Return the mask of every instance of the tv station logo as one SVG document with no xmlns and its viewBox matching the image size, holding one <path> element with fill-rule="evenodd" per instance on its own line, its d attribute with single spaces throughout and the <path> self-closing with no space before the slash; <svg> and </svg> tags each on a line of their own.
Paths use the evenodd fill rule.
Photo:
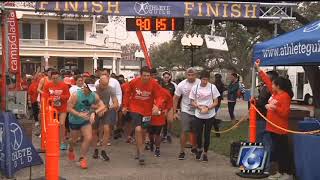
<svg viewBox="0 0 320 180">
<path fill-rule="evenodd" d="M 243 142 L 242 141 L 241 146 L 239 153 L 237 164 L 239 166 L 242 173 L 251 174 L 258 174 L 263 173 L 263 172 L 265 165 L 267 154 L 262 143 L 247 143 Z"/>
</svg>

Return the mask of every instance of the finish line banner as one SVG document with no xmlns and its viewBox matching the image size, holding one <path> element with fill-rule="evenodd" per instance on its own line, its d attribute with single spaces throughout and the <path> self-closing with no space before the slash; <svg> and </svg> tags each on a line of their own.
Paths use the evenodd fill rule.
<svg viewBox="0 0 320 180">
<path fill-rule="evenodd" d="M 131 1 L 133 2 L 115 1 L 86 1 L 82 2 L 74 1 L 36 1 L 36 11 L 40 11 L 61 13 L 90 14 L 103 15 L 126 16 L 139 16 L 150 17 L 154 16 L 161 17 L 176 17 L 212 19 L 212 18 L 219 19 L 250 19 L 259 17 L 259 4 L 251 2 L 246 3 L 234 2 L 189 2 L 151 1 L 139 2 Z"/>
</svg>

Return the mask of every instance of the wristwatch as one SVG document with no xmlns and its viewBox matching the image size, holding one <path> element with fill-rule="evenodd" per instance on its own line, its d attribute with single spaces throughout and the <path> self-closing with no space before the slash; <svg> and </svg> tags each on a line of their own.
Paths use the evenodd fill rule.
<svg viewBox="0 0 320 180">
<path fill-rule="evenodd" d="M 94 113 L 94 115 L 97 115 L 96 111 L 92 111 L 90 114 Z"/>
</svg>

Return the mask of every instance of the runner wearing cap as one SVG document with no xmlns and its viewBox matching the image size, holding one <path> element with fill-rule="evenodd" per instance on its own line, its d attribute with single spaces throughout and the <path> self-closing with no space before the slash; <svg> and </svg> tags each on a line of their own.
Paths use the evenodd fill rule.
<svg viewBox="0 0 320 180">
<path fill-rule="evenodd" d="M 195 118 L 195 109 L 191 104 L 191 100 L 189 97 L 189 95 L 193 86 L 200 83 L 200 80 L 196 78 L 196 70 L 192 67 L 186 70 L 187 79 L 186 79 L 179 83 L 177 89 L 175 90 L 175 94 L 173 100 L 173 104 L 174 118 L 178 118 L 176 109 L 177 111 L 178 102 L 181 96 L 182 96 L 181 105 L 181 115 L 180 113 L 181 121 L 181 125 L 182 129 L 181 136 L 180 141 L 181 139 L 181 148 L 180 153 L 178 159 L 180 160 L 184 160 L 185 156 L 184 147 L 185 149 L 186 141 L 186 133 L 189 132 L 190 140 L 193 147 L 192 148 L 192 152 L 194 153 L 198 152 L 196 150 L 195 138 L 194 129 L 191 124 L 191 123 Z"/>
<path fill-rule="evenodd" d="M 163 101 L 159 90 L 162 87 L 153 79 L 151 77 L 150 69 L 146 66 L 141 68 L 140 72 L 141 76 L 130 81 L 128 87 L 125 92 L 124 95 L 123 113 L 125 114 L 129 112 L 135 128 L 135 132 L 137 148 L 137 154 L 136 159 L 139 159 L 140 166 L 145 163 L 143 143 L 145 138 L 145 133 L 146 129 L 150 124 L 152 114 L 156 114 L 160 111 L 159 107 L 160 107 Z"/>
<path fill-rule="evenodd" d="M 60 149 L 63 150 L 67 150 L 66 136 L 65 119 L 66 121 L 67 111 L 67 101 L 70 96 L 69 89 L 68 85 L 64 83 L 61 79 L 60 74 L 58 71 L 53 70 L 51 73 L 52 79 L 52 81 L 46 84 L 44 87 L 43 93 L 44 97 L 48 98 L 49 97 L 53 97 L 53 105 L 57 110 L 59 114 L 60 129 L 61 141 Z"/>
<path fill-rule="evenodd" d="M 81 146 L 80 153 L 79 163 L 81 168 L 84 169 L 88 168 L 87 161 L 87 154 L 89 150 L 90 145 L 92 141 L 92 128 L 91 124 L 93 124 L 97 115 L 100 116 L 106 111 L 105 106 L 98 96 L 94 91 L 96 90 L 94 86 L 94 80 L 90 78 L 87 78 L 82 89 L 72 94 L 68 102 L 68 112 L 70 113 L 69 118 L 71 133 L 72 138 L 71 138 L 69 150 L 68 155 L 69 160 L 75 160 L 74 146 L 79 137 L 79 133 L 81 133 L 83 137 L 83 141 Z M 93 104 L 97 110 L 92 109 Z"/>
</svg>

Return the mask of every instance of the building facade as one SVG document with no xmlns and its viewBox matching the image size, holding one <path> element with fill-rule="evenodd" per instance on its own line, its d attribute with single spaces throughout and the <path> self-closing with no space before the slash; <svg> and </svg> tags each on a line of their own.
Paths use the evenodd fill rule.
<svg viewBox="0 0 320 180">
<path fill-rule="evenodd" d="M 65 69 L 70 70 L 77 67 L 82 72 L 88 72 L 93 73 L 98 67 L 102 68 L 104 64 L 112 64 L 111 68 L 112 72 L 119 74 L 120 72 L 121 44 L 117 42 L 110 42 L 107 40 L 106 46 L 96 46 L 86 44 L 86 40 L 92 29 L 92 17 L 74 17 L 66 16 L 64 17 L 51 14 L 42 14 L 30 12 L 23 12 L 22 16 L 19 20 L 20 42 L 20 48 L 21 68 L 22 74 L 31 74 L 49 67 L 55 68 L 60 70 Z"/>
</svg>

